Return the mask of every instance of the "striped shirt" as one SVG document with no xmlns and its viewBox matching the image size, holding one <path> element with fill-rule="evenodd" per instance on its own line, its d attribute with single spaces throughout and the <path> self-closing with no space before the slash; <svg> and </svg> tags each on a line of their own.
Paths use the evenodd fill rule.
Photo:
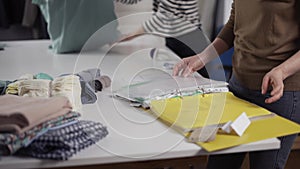
<svg viewBox="0 0 300 169">
<path fill-rule="evenodd" d="M 169 37 L 177 37 L 185 34 L 195 30 L 201 26 L 200 23 L 198 8 L 198 4 L 197 0 L 153 0 L 153 10 L 154 12 L 152 17 L 148 21 L 144 22 L 143 26 L 144 30 L 148 33 L 156 34 L 160 36 Z"/>
</svg>

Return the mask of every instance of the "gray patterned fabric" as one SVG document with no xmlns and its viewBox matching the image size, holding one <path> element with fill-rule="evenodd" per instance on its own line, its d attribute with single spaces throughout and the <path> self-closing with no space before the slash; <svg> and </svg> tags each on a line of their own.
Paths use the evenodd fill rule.
<svg viewBox="0 0 300 169">
<path fill-rule="evenodd" d="M 90 69 L 84 70 L 76 74 L 75 75 L 79 76 L 82 90 L 81 93 L 81 100 L 83 104 L 88 104 L 95 103 L 97 99 L 95 92 L 102 91 L 102 89 L 110 86 L 111 82 L 110 78 L 108 76 L 104 76 L 100 74 L 100 69 L 96 68 L 94 68 Z"/>
<path fill-rule="evenodd" d="M 101 76 L 100 73 L 100 69 L 94 68 L 92 69 L 88 69 L 80 72 L 76 74 L 76 75 L 80 77 L 81 89 L 82 87 L 81 96 L 81 100 L 82 104 L 89 104 L 94 103 L 97 101 L 97 97 L 95 93 L 95 90 L 90 86 L 89 82 Z"/>
<path fill-rule="evenodd" d="M 107 128 L 98 122 L 88 121 L 82 120 L 77 123 L 55 130 L 51 130 L 44 134 L 38 138 L 27 147 L 21 149 L 16 153 L 19 155 L 24 155 L 43 159 L 66 160 L 68 159 L 81 150 L 90 146 L 94 144 L 103 138 L 108 134 Z"/>
</svg>

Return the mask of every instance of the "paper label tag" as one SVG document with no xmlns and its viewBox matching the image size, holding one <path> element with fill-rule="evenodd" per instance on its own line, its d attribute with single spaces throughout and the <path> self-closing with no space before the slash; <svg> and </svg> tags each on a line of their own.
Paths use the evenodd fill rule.
<svg viewBox="0 0 300 169">
<path fill-rule="evenodd" d="M 232 122 L 230 126 L 234 131 L 237 135 L 242 136 L 246 129 L 247 129 L 251 122 L 249 118 L 247 116 L 245 112 L 244 112 L 233 122 Z"/>
</svg>

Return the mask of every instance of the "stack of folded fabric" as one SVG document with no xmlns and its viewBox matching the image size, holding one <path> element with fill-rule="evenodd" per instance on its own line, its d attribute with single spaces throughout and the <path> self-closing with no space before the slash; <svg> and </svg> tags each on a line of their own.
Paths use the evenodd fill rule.
<svg viewBox="0 0 300 169">
<path fill-rule="evenodd" d="M 19 155 L 24 155 L 39 158 L 66 160 L 67 159 L 81 150 L 95 143 L 100 140 L 108 134 L 107 129 L 101 123 L 89 121 L 78 120 L 80 114 L 73 111 L 70 103 L 66 97 L 60 97 L 58 96 L 49 98 L 31 97 L 23 97 L 11 95 L 0 96 L 0 155 L 10 155 L 14 154 Z"/>
<path fill-rule="evenodd" d="M 50 86 L 51 80 L 39 79 L 33 79 L 31 80 L 23 80 L 18 82 L 18 95 L 20 96 L 37 97 L 43 97 L 47 98 L 50 97 L 50 91 L 51 93 Z"/>
<path fill-rule="evenodd" d="M 31 143 L 28 147 L 20 149 L 18 152 L 19 155 L 26 155 L 37 158 L 48 159 L 62 160 L 66 160 L 81 150 L 89 146 L 94 144 L 106 136 L 108 133 L 107 129 L 102 124 L 98 122 L 86 121 L 82 120 L 70 125 L 64 127 L 52 129 Z"/>
<path fill-rule="evenodd" d="M 45 98 L 57 96 L 64 96 L 68 98 L 72 106 L 74 111 L 80 110 L 82 106 L 81 99 L 81 87 L 79 77 L 75 75 L 70 75 L 62 77 L 55 78 L 54 80 L 49 76 L 40 73 L 34 76 L 29 74 L 23 75 L 15 81 L 7 85 L 6 90 L 6 94 L 10 94 L 22 96 L 33 97 L 40 97 Z M 41 79 L 36 79 L 37 76 Z"/>
<path fill-rule="evenodd" d="M 80 110 L 82 105 L 80 100 L 81 94 L 81 89 L 79 79 L 79 77 L 74 75 L 69 75 L 63 77 L 55 78 L 53 81 L 44 79 L 38 79 L 24 80 L 18 81 L 18 94 L 19 96 L 40 97 L 64 96 L 68 98 L 72 106 L 74 111 L 76 111 Z"/>
<path fill-rule="evenodd" d="M 76 111 L 80 110 L 82 106 L 81 99 L 81 87 L 79 79 L 79 77 L 75 75 L 67 75 L 69 76 L 59 77 L 54 79 L 51 84 L 51 96 L 64 96 L 68 98 L 72 105 L 74 111 Z"/>
<path fill-rule="evenodd" d="M 11 154 L 18 150 L 20 147 L 24 146 L 36 136 L 42 132 L 44 132 L 51 127 L 60 125 L 67 122 L 75 120 L 79 117 L 79 113 L 71 112 L 72 108 L 67 98 L 65 97 L 41 98 L 36 98 L 22 97 L 11 95 L 5 95 L 0 97 L 0 154 Z"/>
<path fill-rule="evenodd" d="M 97 100 L 96 92 L 102 91 L 102 89 L 110 86 L 111 82 L 110 78 L 108 76 L 104 76 L 100 74 L 100 69 L 96 68 L 84 70 L 76 74 L 64 74 L 59 77 L 53 79 L 50 75 L 43 73 L 39 73 L 35 75 L 29 74 L 25 74 L 14 81 L 0 81 L 0 95 L 7 94 L 32 97 L 42 97 L 46 98 L 56 96 L 64 96 L 68 98 L 72 105 L 74 111 L 80 110 L 83 104 L 88 104 L 95 103 Z"/>
<path fill-rule="evenodd" d="M 105 137 L 108 133 L 107 128 L 98 122 L 78 120 L 80 114 L 76 111 L 81 109 L 82 104 L 94 103 L 97 99 L 95 92 L 100 91 L 104 88 L 110 86 L 110 81 L 109 77 L 100 75 L 100 69 L 89 69 L 75 74 L 70 74 L 54 78 L 44 73 L 40 73 L 36 75 L 26 74 L 22 76 L 14 81 L 0 81 L 0 95 L 7 94 L 0 97 L 0 155 L 24 155 L 39 158 L 66 160 L 79 151 L 95 143 Z"/>
<path fill-rule="evenodd" d="M 27 74 L 25 74 L 18 78 L 12 82 L 11 82 L 6 86 L 5 87 L 5 93 L 3 94 L 9 94 L 18 95 L 18 93 L 19 83 L 24 80 L 28 80 L 39 79 L 51 80 L 53 79 L 52 77 L 48 75 L 43 73 L 39 73 L 37 75 Z M 43 76 L 41 76 L 41 74 L 45 75 Z"/>
</svg>

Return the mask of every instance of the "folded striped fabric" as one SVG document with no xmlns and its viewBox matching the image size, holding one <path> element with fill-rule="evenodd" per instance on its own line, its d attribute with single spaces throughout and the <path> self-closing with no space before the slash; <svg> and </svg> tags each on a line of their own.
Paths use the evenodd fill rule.
<svg viewBox="0 0 300 169">
<path fill-rule="evenodd" d="M 116 0 L 114 1 L 119 2 L 125 4 L 130 4 L 131 5 L 132 4 L 136 4 L 142 0 Z"/>
<path fill-rule="evenodd" d="M 90 146 L 94 144 L 103 138 L 108 134 L 107 128 L 100 123 L 91 121 L 82 120 L 77 123 L 55 130 L 49 130 L 49 131 L 33 141 L 29 146 L 21 149 L 16 153 L 19 155 L 24 155 L 43 159 L 66 160 L 68 159 L 81 150 Z"/>
</svg>

